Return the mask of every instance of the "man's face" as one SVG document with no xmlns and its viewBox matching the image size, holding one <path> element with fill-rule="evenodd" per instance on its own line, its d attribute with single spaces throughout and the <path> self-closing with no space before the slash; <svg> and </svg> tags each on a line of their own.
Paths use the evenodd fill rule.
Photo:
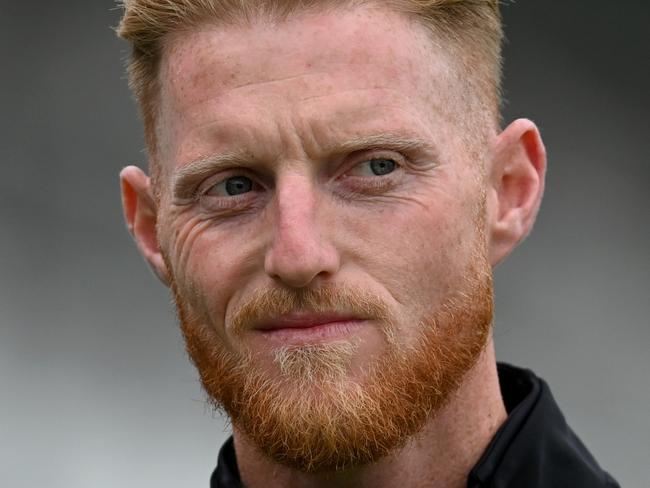
<svg viewBox="0 0 650 488">
<path fill-rule="evenodd" d="M 423 28 L 394 13 L 365 9 L 297 15 L 277 25 L 262 21 L 245 26 L 209 26 L 170 37 L 163 55 L 159 135 L 162 170 L 157 233 L 172 281 L 189 350 L 200 371 L 206 389 L 230 414 L 234 425 L 276 460 L 307 470 L 328 469 L 375 460 L 420 428 L 427 413 L 440 407 L 476 359 L 487 339 L 491 313 L 490 267 L 486 260 L 481 148 L 470 145 L 463 113 L 463 83 L 450 53 L 435 47 Z M 310 457 L 302 451 L 322 452 Z"/>
</svg>

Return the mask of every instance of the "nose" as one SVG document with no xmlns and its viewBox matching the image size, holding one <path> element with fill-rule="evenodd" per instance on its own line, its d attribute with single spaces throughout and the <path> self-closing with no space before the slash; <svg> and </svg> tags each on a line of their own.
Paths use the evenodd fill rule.
<svg viewBox="0 0 650 488">
<path fill-rule="evenodd" d="M 318 196 L 312 182 L 306 177 L 294 176 L 276 186 L 276 202 L 273 221 L 273 239 L 266 252 L 265 259 L 265 271 L 272 279 L 292 288 L 302 288 L 310 286 L 318 278 L 328 278 L 336 273 L 340 265 L 340 257 L 338 251 L 328 238 L 333 229 L 329 226 L 326 233 L 324 228 L 326 224 L 323 220 L 332 221 L 326 216 L 327 209 L 318 204 Z"/>
</svg>

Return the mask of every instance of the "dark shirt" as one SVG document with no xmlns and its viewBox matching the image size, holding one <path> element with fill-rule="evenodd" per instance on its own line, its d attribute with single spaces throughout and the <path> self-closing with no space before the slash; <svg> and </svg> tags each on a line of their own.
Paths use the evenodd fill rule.
<svg viewBox="0 0 650 488">
<path fill-rule="evenodd" d="M 468 475 L 468 488 L 620 488 L 610 475 L 601 469 L 591 454 L 568 426 L 553 397 L 546 382 L 530 371 L 499 363 L 498 370 L 501 390 L 508 415 L 506 422 L 502 425 L 478 462 Z M 211 477 L 211 488 L 242 488 L 233 442 L 231 437 L 223 446 L 220 452 L 217 467 Z"/>
</svg>

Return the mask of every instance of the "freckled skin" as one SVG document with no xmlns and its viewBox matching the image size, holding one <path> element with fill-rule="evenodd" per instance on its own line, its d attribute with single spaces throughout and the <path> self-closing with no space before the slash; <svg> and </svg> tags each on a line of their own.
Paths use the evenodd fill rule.
<svg viewBox="0 0 650 488">
<path fill-rule="evenodd" d="M 411 339 L 408 325 L 437 303 L 444 292 L 460 277 L 454 275 L 467 262 L 476 231 L 476 161 L 470 161 L 449 108 L 437 93 L 453 93 L 449 73 L 455 66 L 443 53 L 432 53 L 426 31 L 395 14 L 374 11 L 357 11 L 333 18 L 322 14 L 288 21 L 282 30 L 261 21 L 253 26 L 254 38 L 247 28 L 206 26 L 201 30 L 170 37 L 162 64 L 162 114 L 159 131 L 165 150 L 161 155 L 165 175 L 201 156 L 237 149 L 251 151 L 259 167 L 259 174 L 271 175 L 269 187 L 260 192 L 255 210 L 222 218 L 196 205 L 179 209 L 170 204 L 169 192 L 163 192 L 160 214 L 161 244 L 179 281 L 204 293 L 192 303 L 226 342 L 228 314 L 257 288 L 316 286 L 319 280 L 351 284 L 373 291 L 406 318 L 402 327 L 405 342 Z M 336 193 L 345 183 L 322 149 L 350 137 L 391 131 L 410 134 L 431 142 L 438 153 L 417 155 L 431 161 L 418 170 L 397 169 L 404 174 L 397 186 L 384 194 L 341 199 Z M 401 36 L 402 28 L 421 29 L 415 36 Z"/>
<path fill-rule="evenodd" d="M 467 73 L 449 45 L 400 15 L 368 6 L 354 9 L 293 15 L 277 24 L 257 19 L 241 26 L 213 25 L 169 35 L 164 46 L 160 73 L 161 105 L 157 121 L 159 185 L 153 192 L 149 178 L 137 167 L 127 167 L 121 172 L 122 196 L 126 220 L 142 254 L 165 284 L 173 283 L 183 303 L 181 323 L 190 327 L 194 340 L 202 343 L 211 369 L 221 350 L 241 359 L 240 351 L 252 352 L 253 362 L 247 362 L 246 378 L 255 368 L 271 379 L 279 370 L 261 334 L 234 332 L 232 317 L 258 291 L 351 288 L 370 294 L 390 310 L 393 350 L 406 351 L 420 341 L 418 328 L 439 322 L 422 320 L 438 310 L 447 315 L 475 269 L 489 283 L 490 268 L 502 260 L 532 228 L 543 192 L 546 157 L 539 133 L 533 122 L 520 118 L 498 135 L 494 113 L 475 118 L 476 103 L 467 101 Z M 448 401 L 405 445 L 384 458 L 337 473 L 306 473 L 278 464 L 263 455 L 233 421 L 238 464 L 246 486 L 420 486 L 452 488 L 466 486 L 466 476 L 506 417 L 498 382 L 493 342 L 491 337 Z M 386 355 L 387 342 L 376 327 L 355 327 L 353 356 L 346 373 L 353 384 L 365 385 L 365 368 Z M 483 319 L 471 318 L 449 326 L 463 328 L 454 338 L 478 336 L 477 320 L 489 327 L 492 292 L 486 291 Z M 235 197 L 224 194 L 224 182 L 233 177 L 248 178 L 251 190 Z M 369 172 L 369 160 L 386 159 L 395 162 L 395 170 L 380 177 Z M 467 291 L 454 312 L 462 314 L 475 307 L 478 294 Z M 351 141 L 365 140 L 363 149 L 341 150 Z M 448 362 L 452 354 L 434 354 L 434 361 Z M 224 368 L 218 368 L 213 383 L 222 383 Z M 395 138 L 424 144 L 394 144 Z M 230 382 L 237 389 L 247 380 Z"/>
</svg>

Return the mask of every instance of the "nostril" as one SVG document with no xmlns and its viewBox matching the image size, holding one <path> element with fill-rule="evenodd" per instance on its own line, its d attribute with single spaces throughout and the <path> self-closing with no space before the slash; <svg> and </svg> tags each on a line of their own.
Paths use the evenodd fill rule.
<svg viewBox="0 0 650 488">
<path fill-rule="evenodd" d="M 329 277 L 336 273 L 339 267 L 339 257 L 336 248 L 320 240 L 308 246 L 289 246 L 277 245 L 270 248 L 265 257 L 265 273 L 273 279 L 291 287 L 305 287 L 310 285 L 315 279 Z"/>
</svg>

